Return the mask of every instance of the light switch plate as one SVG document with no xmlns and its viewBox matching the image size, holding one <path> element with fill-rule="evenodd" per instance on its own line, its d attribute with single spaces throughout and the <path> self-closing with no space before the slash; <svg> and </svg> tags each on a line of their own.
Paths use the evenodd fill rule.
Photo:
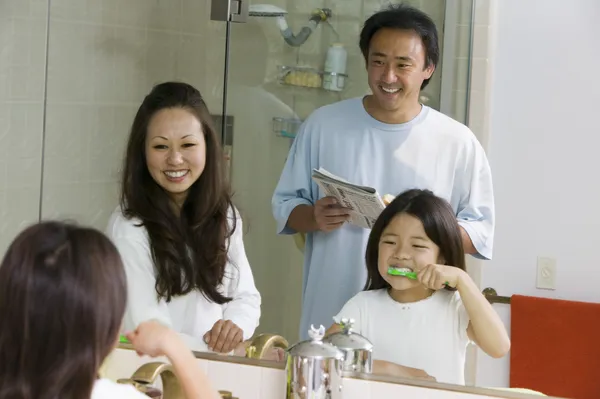
<svg viewBox="0 0 600 399">
<path fill-rule="evenodd" d="M 537 274 L 536 285 L 538 289 L 556 290 L 556 259 L 551 257 L 537 257 Z"/>
</svg>

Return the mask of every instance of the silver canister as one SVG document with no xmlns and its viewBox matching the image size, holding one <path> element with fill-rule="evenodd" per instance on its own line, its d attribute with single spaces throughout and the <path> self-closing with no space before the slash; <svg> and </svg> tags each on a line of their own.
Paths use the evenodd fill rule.
<svg viewBox="0 0 600 399">
<path fill-rule="evenodd" d="M 343 352 L 344 356 L 342 364 L 342 371 L 366 373 L 372 373 L 373 361 L 372 357 L 373 345 L 367 338 L 357 333 L 352 331 L 354 320 L 349 320 L 344 318 L 340 322 L 341 331 L 330 335 L 324 338 L 324 342 L 329 343 L 333 345 Z"/>
<path fill-rule="evenodd" d="M 342 377 L 341 362 L 343 358 L 343 353 L 333 345 L 322 342 L 325 334 L 325 329 L 322 325 L 318 330 L 311 326 L 309 333 L 310 339 L 294 345 L 287 350 L 286 367 L 287 382 L 286 393 L 286 399 L 342 399 Z"/>
</svg>

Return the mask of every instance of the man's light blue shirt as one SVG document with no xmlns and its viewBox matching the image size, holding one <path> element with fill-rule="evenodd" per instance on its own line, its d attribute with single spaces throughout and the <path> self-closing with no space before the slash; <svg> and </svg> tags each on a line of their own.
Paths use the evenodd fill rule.
<svg viewBox="0 0 600 399">
<path fill-rule="evenodd" d="M 301 126 L 291 148 L 272 200 L 273 215 L 277 221 L 279 234 L 293 234 L 297 232 L 286 225 L 291 212 L 297 206 L 303 204 L 312 205 L 325 195 L 311 179 L 312 169 L 321 167 L 353 183 L 373 187 L 382 195 L 388 194 L 397 195 L 410 188 L 428 189 L 449 202 L 456 213 L 458 221 L 471 238 L 480 258 L 491 259 L 494 229 L 494 201 L 491 173 L 485 152 L 471 131 L 464 125 L 426 106 L 413 120 L 403 124 L 386 124 L 378 121 L 367 113 L 360 98 L 354 98 L 322 107 L 314 112 Z M 302 313 L 300 325 L 300 337 L 306 339 L 311 325 L 328 327 L 346 302 L 364 288 L 367 275 L 363 258 L 370 230 L 346 224 L 331 233 L 318 232 L 307 233 L 304 255 Z"/>
</svg>

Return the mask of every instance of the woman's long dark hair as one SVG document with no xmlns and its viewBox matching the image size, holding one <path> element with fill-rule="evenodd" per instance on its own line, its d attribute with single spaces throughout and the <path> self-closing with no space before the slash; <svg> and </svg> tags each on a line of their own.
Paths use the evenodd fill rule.
<svg viewBox="0 0 600 399">
<path fill-rule="evenodd" d="M 429 190 L 411 189 L 397 196 L 381 213 L 373 227 L 368 240 L 365 259 L 368 274 L 368 278 L 364 290 L 375 290 L 391 287 L 380 274 L 378 266 L 379 252 L 379 244 L 384 231 L 394 217 L 401 213 L 406 213 L 420 220 L 423 225 L 426 234 L 439 248 L 439 255 L 444 261 L 446 265 L 466 270 L 466 265 L 461 232 L 455 215 L 449 203 L 443 199 L 436 196 Z M 444 287 L 449 290 L 455 290 L 450 287 Z"/>
<path fill-rule="evenodd" d="M 227 260 L 227 244 L 236 226 L 230 189 L 223 172 L 224 154 L 221 147 L 207 107 L 199 91 L 190 85 L 177 82 L 167 82 L 158 85 L 145 97 L 134 119 L 127 147 L 122 180 L 121 207 L 126 217 L 139 219 L 148 232 L 152 254 L 157 274 L 155 287 L 159 298 L 165 298 L 168 302 L 175 296 L 183 295 L 198 289 L 207 299 L 219 304 L 228 303 L 230 299 L 217 290 L 224 277 Z M 202 174 L 190 188 L 179 215 L 173 211 L 171 200 L 167 194 L 151 177 L 146 163 L 145 146 L 148 126 L 152 117 L 159 111 L 168 108 L 181 108 L 192 112 L 201 124 L 206 144 L 206 163 Z"/>
<path fill-rule="evenodd" d="M 101 364 L 116 344 L 125 309 L 127 294 L 125 272 L 117 250 L 107 237 L 95 230 L 57 222 L 44 222 L 25 229 L 11 244 L 0 266 L 0 399 L 74 399 L 89 398 Z"/>
</svg>

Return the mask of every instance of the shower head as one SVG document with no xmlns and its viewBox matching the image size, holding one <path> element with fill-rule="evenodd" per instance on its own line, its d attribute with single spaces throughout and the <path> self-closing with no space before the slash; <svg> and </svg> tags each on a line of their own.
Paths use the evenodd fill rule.
<svg viewBox="0 0 600 399">
<path fill-rule="evenodd" d="M 249 15 L 256 17 L 281 17 L 286 15 L 287 11 L 283 9 L 273 5 L 267 4 L 259 4 L 255 5 L 249 5 Z"/>
</svg>

